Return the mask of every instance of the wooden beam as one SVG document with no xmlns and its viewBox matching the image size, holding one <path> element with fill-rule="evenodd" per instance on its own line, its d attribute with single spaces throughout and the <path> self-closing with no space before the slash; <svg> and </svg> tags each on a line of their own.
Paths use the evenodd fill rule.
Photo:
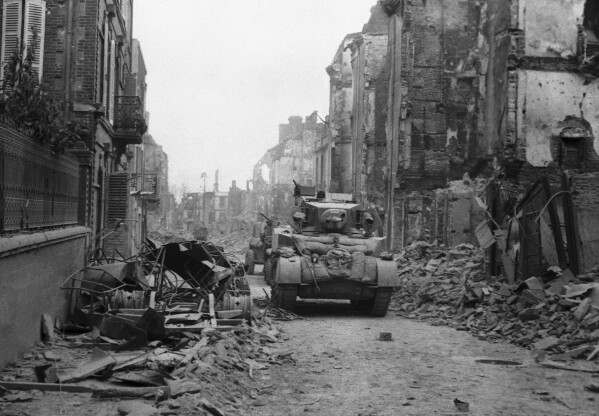
<svg viewBox="0 0 599 416">
<path fill-rule="evenodd" d="M 559 264 L 559 267 L 563 270 L 568 267 L 568 262 L 561 229 L 561 222 L 554 201 L 549 180 L 547 176 L 543 175 L 541 179 L 547 204 L 547 208 L 550 219 L 551 227 L 553 233 L 555 246 Z"/>
<path fill-rule="evenodd" d="M 569 181 L 568 175 L 564 172 L 562 175 L 562 190 L 565 191 L 563 201 L 563 211 L 566 230 L 567 244 L 569 263 L 569 269 L 576 275 L 581 273 L 581 266 L 578 235 L 576 219 L 574 211 L 574 206 L 572 196 L 570 192 Z"/>
</svg>

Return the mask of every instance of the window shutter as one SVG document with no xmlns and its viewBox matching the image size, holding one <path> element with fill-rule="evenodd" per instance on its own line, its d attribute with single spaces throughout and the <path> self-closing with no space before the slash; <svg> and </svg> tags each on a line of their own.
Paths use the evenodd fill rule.
<svg viewBox="0 0 599 416">
<path fill-rule="evenodd" d="M 116 62 L 115 64 L 116 45 L 115 41 L 111 39 L 110 44 L 110 52 L 109 75 L 109 81 L 108 85 L 109 89 L 108 95 L 109 101 L 109 121 L 112 125 L 114 123 L 115 87 L 115 79 L 116 75 L 115 70 Z"/>
<path fill-rule="evenodd" d="M 19 47 L 19 41 L 21 34 L 23 18 L 22 17 L 22 4 L 21 0 L 4 0 L 3 3 L 2 30 L 1 53 L 1 70 L 0 79 L 4 80 L 4 67 L 10 60 L 13 54 Z"/>
<path fill-rule="evenodd" d="M 102 83 L 101 100 L 103 104 L 105 109 L 109 109 L 108 88 L 108 82 L 109 78 L 108 74 L 109 64 L 109 42 L 108 38 L 109 34 L 108 29 L 108 23 L 107 20 L 104 24 L 102 39 L 102 48 L 103 46 L 102 55 Z M 107 112 L 105 115 L 107 116 Z"/>
<path fill-rule="evenodd" d="M 38 79 L 41 83 L 43 68 L 44 45 L 45 31 L 46 5 L 46 0 L 28 0 L 26 3 L 26 10 L 24 22 L 25 26 L 25 36 L 24 43 L 26 48 L 28 48 L 33 37 L 33 32 L 37 33 L 38 37 L 32 64 L 32 70 L 38 75 Z"/>
<path fill-rule="evenodd" d="M 126 226 L 120 226 L 116 229 L 116 221 L 127 219 L 128 213 L 129 189 L 129 179 L 128 172 L 116 172 L 108 175 L 108 197 L 106 215 L 106 223 L 108 227 L 112 227 L 114 231 L 106 236 L 104 243 L 104 250 L 108 256 L 114 256 L 117 251 L 123 255 L 128 255 L 128 235 L 127 226 L 131 226 L 131 222 L 125 222 Z"/>
</svg>

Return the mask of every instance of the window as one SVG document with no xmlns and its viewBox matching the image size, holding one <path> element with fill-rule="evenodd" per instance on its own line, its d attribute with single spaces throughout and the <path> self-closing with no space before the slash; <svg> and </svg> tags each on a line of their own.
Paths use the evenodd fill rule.
<svg viewBox="0 0 599 416">
<path fill-rule="evenodd" d="M 34 54 L 32 68 L 38 75 L 39 80 L 41 81 L 43 66 L 43 58 L 45 27 L 46 5 L 45 0 L 3 0 L 2 31 L 2 36 L 0 56 L 2 61 L 0 67 L 1 69 L 9 61 L 14 53 L 22 44 L 24 48 L 29 48 L 35 32 L 37 35 L 37 43 Z M 0 75 L 0 80 L 4 75 L 3 69 Z"/>
<path fill-rule="evenodd" d="M 559 165 L 564 169 L 579 169 L 582 167 L 583 151 L 583 145 L 584 139 L 580 138 L 571 138 L 561 137 L 561 146 L 559 158 Z"/>
</svg>

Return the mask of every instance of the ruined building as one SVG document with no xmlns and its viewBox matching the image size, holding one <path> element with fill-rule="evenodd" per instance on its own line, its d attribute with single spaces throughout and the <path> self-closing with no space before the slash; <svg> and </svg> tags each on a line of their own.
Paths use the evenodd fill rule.
<svg viewBox="0 0 599 416">
<path fill-rule="evenodd" d="M 219 190 L 219 171 L 215 171 L 215 181 L 212 191 L 208 191 L 205 184 L 201 192 L 187 192 L 183 195 L 180 207 L 182 220 L 187 231 L 193 231 L 199 228 L 205 228 L 213 232 L 223 232 L 228 229 L 228 221 L 230 217 L 229 198 L 229 192 L 224 192 Z M 204 172 L 201 177 L 206 178 L 206 174 Z"/>
<path fill-rule="evenodd" d="M 147 209 L 147 216 L 148 232 L 153 231 L 160 227 L 170 228 L 172 220 L 169 214 L 174 207 L 171 204 L 171 196 L 169 192 L 168 171 L 168 156 L 163 149 L 153 138 L 150 134 L 146 133 L 143 138 L 144 164 L 144 175 L 148 182 L 146 188 L 148 192 L 156 191 L 152 194 L 152 198 L 148 200 Z M 153 189 L 150 185 L 154 185 Z"/>
<path fill-rule="evenodd" d="M 330 78 L 330 102 L 325 137 L 315 143 L 315 183 L 332 192 L 352 192 L 360 202 L 377 207 L 384 219 L 390 249 L 398 249 L 418 239 L 450 245 L 477 241 L 478 234 L 487 227 L 499 242 L 491 246 L 489 259 L 492 274 L 509 268 L 517 278 L 536 273 L 549 263 L 578 272 L 598 264 L 594 254 L 599 248 L 596 200 L 597 148 L 598 99 L 599 6 L 592 1 L 545 2 L 540 0 L 489 1 L 469 0 L 450 2 L 439 0 L 416 1 L 380 0 L 371 8 L 371 16 L 361 33 L 346 35 L 327 70 Z"/>
<path fill-rule="evenodd" d="M 293 196 L 293 180 L 303 185 L 314 186 L 314 158 L 313 154 L 315 143 L 325 135 L 324 123 L 318 122 L 318 114 L 314 112 L 305 118 L 305 123 L 301 116 L 289 116 L 289 124 L 279 124 L 279 143 L 268 151 L 256 165 L 254 171 L 254 190 L 273 196 L 261 200 L 266 205 L 259 208 L 261 212 L 265 211 L 280 219 L 286 218 L 295 202 Z M 262 178 L 264 165 L 269 169 L 268 184 L 264 183 L 266 178 Z"/>
<path fill-rule="evenodd" d="M 510 255 L 507 263 L 500 261 L 501 247 L 493 246 L 492 253 L 497 260 L 491 265 L 497 268 L 513 268 L 516 278 L 537 274 L 549 263 L 580 273 L 599 264 L 596 254 L 599 250 L 597 205 L 599 190 L 597 183 L 599 168 L 597 130 L 599 126 L 599 86 L 596 56 L 599 45 L 597 39 L 599 11 L 596 2 L 580 0 L 554 3 L 550 6 L 539 0 L 515 0 L 506 4 L 489 3 L 489 57 L 490 67 L 487 88 L 486 142 L 493 151 L 504 178 L 494 180 L 489 200 L 493 217 L 501 226 L 507 236 L 505 249 Z M 519 234 L 510 233 L 516 220 L 505 208 L 514 206 L 511 195 L 518 195 L 515 209 L 519 214 Z"/>
</svg>

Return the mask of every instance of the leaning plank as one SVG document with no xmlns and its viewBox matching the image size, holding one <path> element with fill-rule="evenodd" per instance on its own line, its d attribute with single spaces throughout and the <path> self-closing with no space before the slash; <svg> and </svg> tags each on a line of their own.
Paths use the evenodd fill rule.
<svg viewBox="0 0 599 416">
<path fill-rule="evenodd" d="M 115 358 L 99 348 L 95 348 L 92 353 L 89 361 L 88 361 L 69 373 L 59 375 L 58 378 L 61 384 L 81 380 L 99 372 L 107 368 L 116 364 Z"/>
<path fill-rule="evenodd" d="M 549 360 L 545 360 L 538 363 L 538 364 L 545 367 L 564 370 L 571 371 L 575 371 L 593 373 L 599 373 L 599 368 L 595 367 L 596 368 L 577 366 L 571 366 L 553 361 Z"/>
<path fill-rule="evenodd" d="M 0 381 L 0 386 L 9 390 L 29 390 L 52 391 L 75 392 L 89 392 L 93 390 L 93 389 L 87 386 L 72 384 L 47 383 L 25 382 L 6 382 Z"/>
<path fill-rule="evenodd" d="M 217 325 L 216 317 L 214 308 L 215 304 L 214 294 L 210 293 L 209 296 L 209 313 L 211 318 L 210 322 L 212 327 L 216 327 Z"/>
<path fill-rule="evenodd" d="M 150 356 L 151 356 L 152 352 L 147 352 L 134 357 L 129 359 L 116 365 L 113 369 L 114 372 L 120 371 L 138 365 L 145 363 Z"/>
</svg>

